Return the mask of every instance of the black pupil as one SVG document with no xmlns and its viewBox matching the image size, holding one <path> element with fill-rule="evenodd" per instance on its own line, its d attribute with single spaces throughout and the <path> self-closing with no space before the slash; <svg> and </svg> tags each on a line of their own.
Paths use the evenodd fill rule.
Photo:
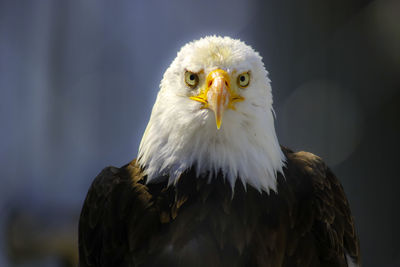
<svg viewBox="0 0 400 267">
<path fill-rule="evenodd" d="M 193 74 L 191 74 L 189 78 L 190 78 L 191 81 L 195 80 L 195 75 Z"/>
<path fill-rule="evenodd" d="M 240 79 L 241 82 L 244 82 L 245 81 L 245 77 L 243 76 L 241 76 Z"/>
</svg>

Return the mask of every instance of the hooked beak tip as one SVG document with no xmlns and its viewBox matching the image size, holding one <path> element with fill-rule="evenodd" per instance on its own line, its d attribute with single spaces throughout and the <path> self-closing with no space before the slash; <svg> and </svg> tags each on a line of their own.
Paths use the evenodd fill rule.
<svg viewBox="0 0 400 267">
<path fill-rule="evenodd" d="M 229 75 L 224 71 L 219 69 L 210 73 L 207 78 L 208 87 L 207 90 L 207 100 L 209 104 L 209 108 L 214 111 L 216 122 L 217 129 L 218 131 L 221 127 L 223 114 L 225 109 L 227 108 L 230 100 L 230 96 Z"/>
<path fill-rule="evenodd" d="M 221 130 L 220 129 L 222 122 L 222 121 L 217 119 L 216 122 L 217 130 Z"/>
</svg>

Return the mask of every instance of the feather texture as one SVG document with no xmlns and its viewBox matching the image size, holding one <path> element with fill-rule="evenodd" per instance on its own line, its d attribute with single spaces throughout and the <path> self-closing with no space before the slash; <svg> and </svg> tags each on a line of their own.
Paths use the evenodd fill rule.
<svg viewBox="0 0 400 267">
<path fill-rule="evenodd" d="M 232 199 L 231 184 L 220 177 L 222 173 L 217 173 L 209 184 L 207 174 L 198 178 L 194 167 L 184 171 L 175 186 L 168 186 L 167 179 L 161 179 L 161 183 L 146 183 L 146 177 L 136 160 L 121 168 L 109 167 L 102 171 L 95 179 L 89 191 L 82 210 L 79 226 L 80 267 L 91 266 L 348 266 L 346 261 L 351 260 L 359 265 L 359 245 L 349 207 L 342 187 L 337 179 L 321 160 L 312 154 L 303 152 L 294 153 L 287 149 L 283 149 L 288 162 L 283 175 L 278 175 L 277 192 L 261 192 L 249 185 L 246 190 L 240 181 L 235 184 L 235 193 Z"/>
</svg>

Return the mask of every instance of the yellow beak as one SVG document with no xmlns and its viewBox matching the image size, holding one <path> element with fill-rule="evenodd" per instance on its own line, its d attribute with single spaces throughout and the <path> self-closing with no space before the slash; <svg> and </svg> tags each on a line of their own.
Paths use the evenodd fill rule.
<svg viewBox="0 0 400 267">
<path fill-rule="evenodd" d="M 222 123 L 222 119 L 224 111 L 229 108 L 235 110 L 234 103 L 245 100 L 243 97 L 238 95 L 231 90 L 231 83 L 229 74 L 225 70 L 218 69 L 209 73 L 206 78 L 205 89 L 201 90 L 200 94 L 197 96 L 189 97 L 193 100 L 203 103 L 203 108 L 209 108 L 214 112 L 215 116 L 217 129 L 220 129 Z"/>
</svg>

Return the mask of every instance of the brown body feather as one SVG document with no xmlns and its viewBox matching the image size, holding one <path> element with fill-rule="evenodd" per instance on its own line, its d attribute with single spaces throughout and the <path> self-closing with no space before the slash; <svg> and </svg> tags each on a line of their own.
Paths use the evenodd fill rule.
<svg viewBox="0 0 400 267">
<path fill-rule="evenodd" d="M 261 193 L 250 186 L 245 187 L 238 181 L 233 194 L 229 183 L 224 181 L 222 174 L 217 175 L 208 184 L 208 176 L 197 178 L 194 170 L 187 170 L 180 178 L 175 186 L 167 186 L 167 179 L 159 183 L 146 184 L 146 178 L 135 160 L 121 168 L 108 167 L 97 176 L 89 191 L 82 210 L 79 225 L 79 244 L 80 266 L 257 266 L 347 266 L 346 253 L 359 264 L 359 245 L 348 203 L 342 187 L 337 179 L 321 160 L 312 154 L 304 152 L 295 153 L 283 148 L 287 161 L 284 176 L 278 174 L 278 192 Z"/>
</svg>

